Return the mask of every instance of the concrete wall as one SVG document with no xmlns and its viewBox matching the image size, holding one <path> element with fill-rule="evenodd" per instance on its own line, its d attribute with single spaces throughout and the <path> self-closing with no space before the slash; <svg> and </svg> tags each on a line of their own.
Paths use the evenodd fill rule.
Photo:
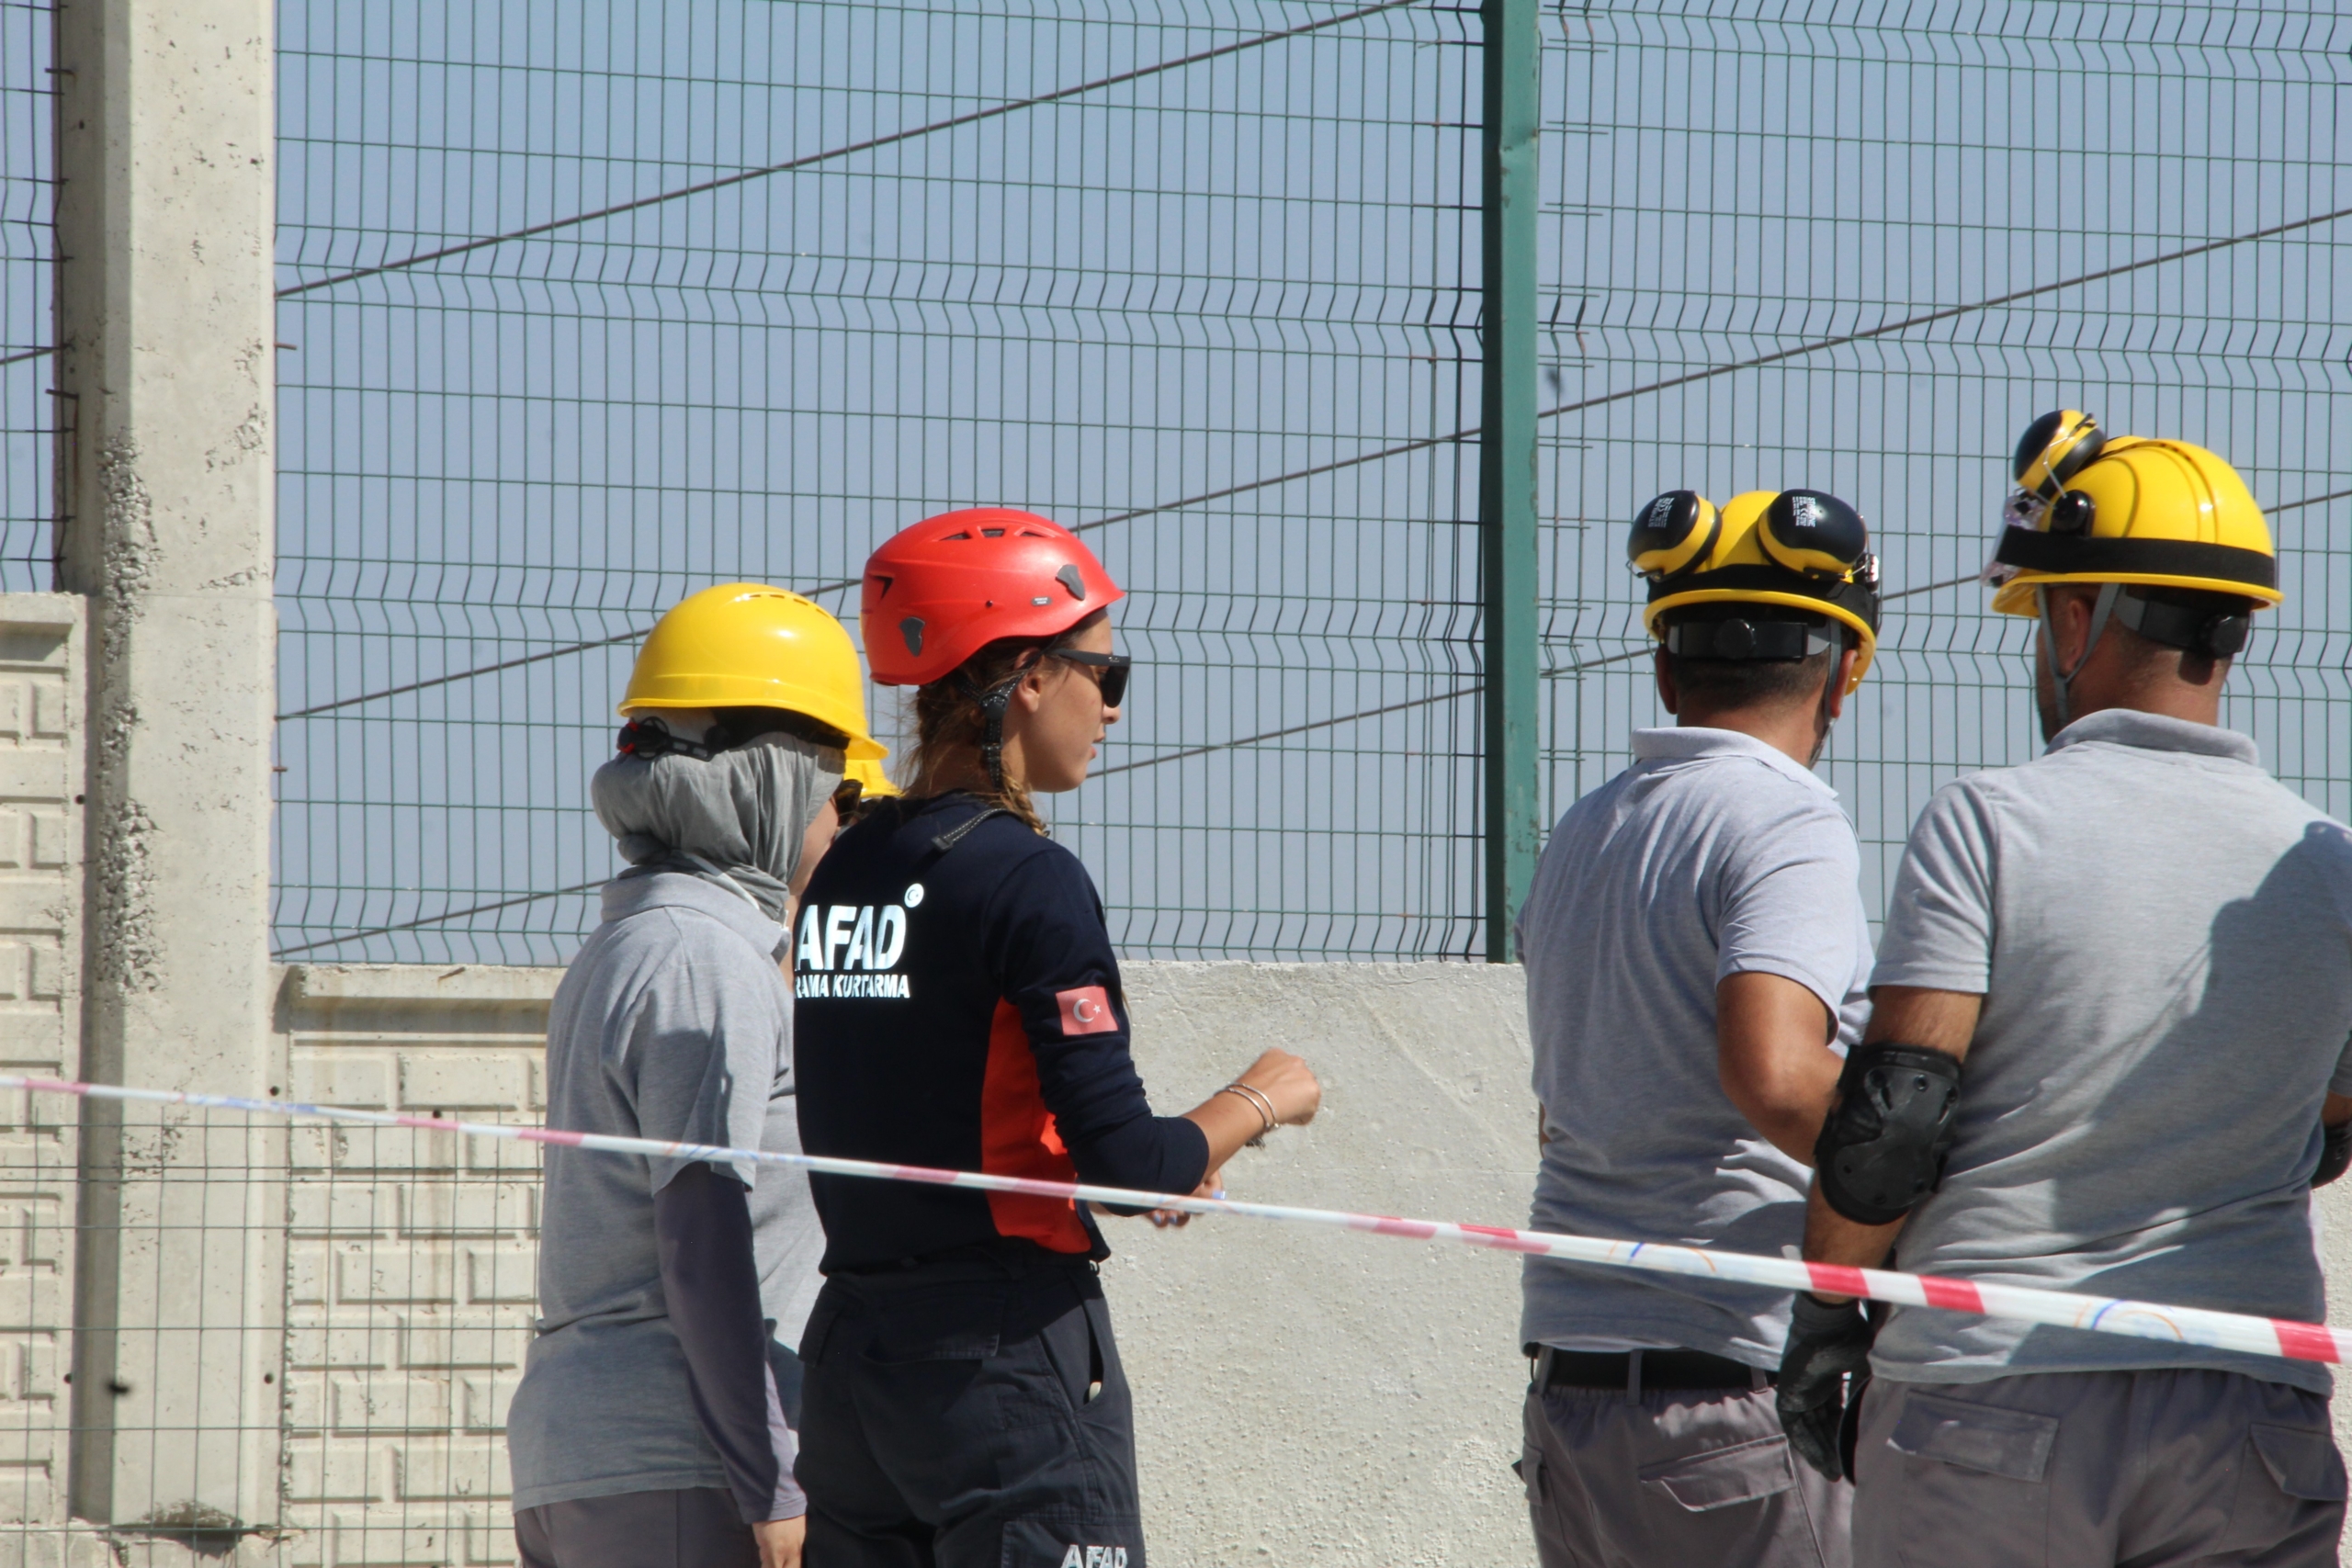
<svg viewBox="0 0 2352 1568">
<path fill-rule="evenodd" d="M 1258 1562 L 1351 1565 L 1532 1563 L 1522 1503 L 1512 1472 L 1526 1366 L 1517 1348 L 1518 1262 L 1502 1255 L 1332 1231 L 1219 1219 L 1161 1234 L 1141 1220 L 1116 1224 L 1105 1280 L 1136 1391 L 1146 1516 L 1155 1562 L 1206 1568 Z M 1142 964 L 1126 970 L 1143 1075 L 1163 1110 L 1182 1110 L 1231 1078 L 1268 1044 L 1306 1055 L 1327 1087 L 1324 1110 L 1310 1128 L 1283 1130 L 1226 1168 L 1228 1192 L 1310 1205 L 1523 1224 L 1534 1164 L 1535 1123 L 1519 970 L 1460 964 Z"/>
<path fill-rule="evenodd" d="M 1216 1220 L 1163 1233 L 1138 1220 L 1110 1222 L 1115 1255 L 1103 1272 L 1136 1394 L 1147 1527 L 1162 1568 L 1220 1568 L 1261 1562 L 1346 1568 L 1533 1562 L 1511 1461 L 1526 1367 L 1517 1351 L 1517 1264 L 1498 1254 L 1333 1232 Z M 286 1539 L 268 1560 L 319 1565 L 510 1562 L 501 1425 L 529 1331 L 534 1192 L 526 1148 L 460 1149 L 415 1134 L 334 1132 L 297 1138 L 288 1360 Z M 1140 1066 L 1159 1104 L 1180 1110 L 1216 1089 L 1268 1043 L 1307 1055 L 1327 1084 L 1326 1111 L 1312 1128 L 1283 1130 L 1227 1168 L 1228 1190 L 1309 1204 L 1512 1224 L 1524 1216 L 1535 1146 L 1519 971 L 1458 964 L 1137 964 L 1127 969 Z M 304 965 L 287 970 L 277 1017 L 291 1093 L 300 1099 L 503 1119 L 541 1114 L 540 1036 L 555 970 Z M 2352 1192 L 2322 1194 L 2331 1279 L 2352 1279 Z M 2343 1289 L 2332 1318 L 2352 1324 Z"/>
<path fill-rule="evenodd" d="M 268 1560 L 300 1566 L 513 1562 L 508 1469 L 500 1436 L 535 1314 L 537 1156 L 534 1146 L 391 1130 L 305 1127 L 292 1138 L 284 1374 L 283 1541 Z M 289 1097 L 311 1102 L 424 1111 L 479 1121 L 541 1121 L 546 1008 L 560 971 L 530 969 L 297 966 L 285 973 L 276 1009 L 277 1041 Z"/>
<path fill-rule="evenodd" d="M 1516 1264 L 1501 1255 L 1334 1232 L 1208 1220 L 1172 1233 L 1115 1221 L 1105 1279 L 1137 1395 L 1148 1528 L 1163 1568 L 1227 1568 L 1239 1563 L 1526 1565 L 1532 1560 L 1510 1461 L 1517 1450 Z M 281 1209 L 288 1281 L 249 1280 L 250 1306 L 281 1341 L 277 1524 L 218 1545 L 235 1564 L 372 1565 L 512 1562 L 507 1470 L 500 1434 L 533 1315 L 536 1160 L 530 1148 L 346 1127 L 300 1131 L 284 1147 L 289 1180 L 256 1172 Z M 1318 1205 L 1512 1223 L 1523 1213 L 1534 1148 L 1517 971 L 1465 965 L 1136 964 L 1128 971 L 1143 1070 L 1161 1105 L 1180 1109 L 1213 1090 L 1268 1043 L 1308 1055 L 1328 1085 L 1323 1117 L 1235 1159 L 1228 1190 Z M 527 1122 L 543 1114 L 542 1035 L 555 970 L 300 965 L 281 971 L 269 1043 L 270 1086 L 290 1098 Z M 0 1132 L 11 1224 L 0 1241 L 1 1505 L 41 1534 L 0 1532 L 0 1563 L 187 1562 L 186 1549 L 147 1532 L 67 1527 L 58 1379 L 66 1250 L 54 1245 L 72 1212 L 70 1132 L 16 1107 Z M 25 975 L 0 962 L 0 1003 L 27 1061 L 55 1071 L 71 1006 L 64 930 L 44 919 L 37 895 L 11 905 Z M 63 682 L 72 649 L 70 623 L 53 650 L 21 668 L 0 657 L 0 766 L 19 765 L 1 810 L 60 811 L 70 803 L 70 775 L 26 760 L 60 738 L 6 731 L 9 681 Z M 26 864 L 0 865 L 0 898 L 68 878 L 70 863 Z M 2330 1194 L 2330 1238 L 2352 1237 L 2352 1210 Z M 2330 1274 L 2352 1279 L 2352 1249 L 2330 1246 Z"/>
<path fill-rule="evenodd" d="M 1147 1513 L 1157 1563 L 1209 1568 L 1264 1560 L 1368 1568 L 1410 1562 L 1513 1565 L 1531 1561 L 1509 1463 L 1516 1455 L 1516 1264 L 1505 1258 L 1398 1241 L 1214 1221 L 1165 1232 L 1114 1221 L 1105 1280 L 1137 1393 Z M 511 1562 L 505 1457 L 497 1438 L 530 1330 L 536 1160 L 530 1148 L 395 1132 L 307 1129 L 295 1135 L 286 1362 L 284 1540 L 266 1560 L 327 1565 Z M 1274 1043 L 1310 1055 L 1327 1082 L 1326 1111 L 1311 1129 L 1284 1131 L 1227 1168 L 1229 1190 L 1307 1202 L 1510 1221 L 1523 1213 L 1533 1145 L 1516 971 L 1451 965 L 1136 964 L 1127 972 L 1146 1077 L 1164 1107 L 1189 1107 Z M 285 972 L 276 1023 L 293 1099 L 535 1122 L 542 1112 L 542 1032 L 556 970 L 299 964 Z"/>
</svg>

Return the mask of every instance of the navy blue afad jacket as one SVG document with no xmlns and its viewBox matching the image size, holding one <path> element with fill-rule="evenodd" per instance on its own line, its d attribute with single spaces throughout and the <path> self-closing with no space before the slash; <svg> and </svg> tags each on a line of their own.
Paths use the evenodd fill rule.
<svg viewBox="0 0 2352 1568">
<path fill-rule="evenodd" d="M 801 1141 L 810 1154 L 1177 1192 L 1190 1192 L 1205 1175 L 1207 1142 L 1194 1122 L 1153 1115 L 1130 1054 L 1127 1013 L 1099 897 L 1086 869 L 1069 851 L 964 794 L 885 805 L 831 846 L 804 896 L 795 942 L 795 1043 Z M 1069 1201 L 812 1173 L 812 1189 L 826 1235 L 825 1272 L 872 1267 L 1005 1237 L 1023 1238 L 1051 1252 L 1101 1258 L 1109 1254 L 1091 1215 Z"/>
</svg>

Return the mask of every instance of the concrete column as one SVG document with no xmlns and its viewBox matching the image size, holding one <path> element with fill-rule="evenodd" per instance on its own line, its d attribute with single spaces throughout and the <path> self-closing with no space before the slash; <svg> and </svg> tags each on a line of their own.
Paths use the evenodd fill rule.
<svg viewBox="0 0 2352 1568">
<path fill-rule="evenodd" d="M 59 7 L 59 381 L 67 413 L 60 470 L 60 588 L 87 596 L 90 639 L 82 1072 L 94 1078 L 260 1096 L 273 1089 L 267 940 L 269 779 L 274 699 L 273 13 L 270 0 L 70 0 Z M 75 1304 L 74 1511 L 131 1540 L 213 1549 L 275 1518 L 283 1275 L 283 1135 L 223 1118 L 93 1111 L 84 1119 L 85 1198 Z"/>
</svg>

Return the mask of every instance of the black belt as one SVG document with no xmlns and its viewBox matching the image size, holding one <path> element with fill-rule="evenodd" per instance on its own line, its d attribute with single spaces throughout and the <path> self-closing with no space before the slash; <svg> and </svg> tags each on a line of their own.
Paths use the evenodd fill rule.
<svg viewBox="0 0 2352 1568">
<path fill-rule="evenodd" d="M 1777 1374 L 1711 1353 L 1681 1348 L 1652 1349 L 1616 1353 L 1579 1352 L 1545 1348 L 1540 1353 L 1536 1380 L 1542 1388 L 1606 1389 L 1635 1393 L 1644 1390 L 1709 1390 L 1748 1389 L 1777 1384 Z"/>
<path fill-rule="evenodd" d="M 1041 1267 L 1057 1267 L 1099 1273 L 1099 1266 L 1086 1254 L 1060 1253 L 1020 1237 L 999 1237 L 959 1245 L 924 1254 L 835 1269 L 831 1273 L 859 1278 L 900 1278 L 939 1266 L 987 1264 L 1016 1275 Z"/>
</svg>

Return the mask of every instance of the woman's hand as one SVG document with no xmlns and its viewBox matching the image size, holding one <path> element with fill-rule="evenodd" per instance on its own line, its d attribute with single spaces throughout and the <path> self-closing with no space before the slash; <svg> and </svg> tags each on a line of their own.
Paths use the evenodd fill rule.
<svg viewBox="0 0 2352 1568">
<path fill-rule="evenodd" d="M 1195 1216 L 1190 1210 L 1153 1210 L 1148 1216 L 1155 1225 L 1163 1228 L 1182 1228 Z M 1222 1171 L 1211 1170 L 1192 1196 L 1213 1199 L 1223 1198 Z"/>
<path fill-rule="evenodd" d="M 1212 1176 L 1242 1147 L 1256 1143 L 1270 1130 L 1266 1119 L 1271 1113 L 1274 1125 L 1302 1125 L 1313 1120 L 1321 1103 L 1321 1086 L 1301 1058 L 1280 1049 L 1269 1049 L 1234 1083 L 1238 1086 L 1221 1089 L 1186 1115 L 1202 1129 L 1208 1145 L 1207 1167 Z"/>
<path fill-rule="evenodd" d="M 1238 1080 L 1262 1092 L 1272 1105 L 1278 1125 L 1305 1125 L 1311 1122 L 1320 1108 L 1322 1087 L 1301 1057 L 1277 1048 L 1265 1051 Z"/>
</svg>

